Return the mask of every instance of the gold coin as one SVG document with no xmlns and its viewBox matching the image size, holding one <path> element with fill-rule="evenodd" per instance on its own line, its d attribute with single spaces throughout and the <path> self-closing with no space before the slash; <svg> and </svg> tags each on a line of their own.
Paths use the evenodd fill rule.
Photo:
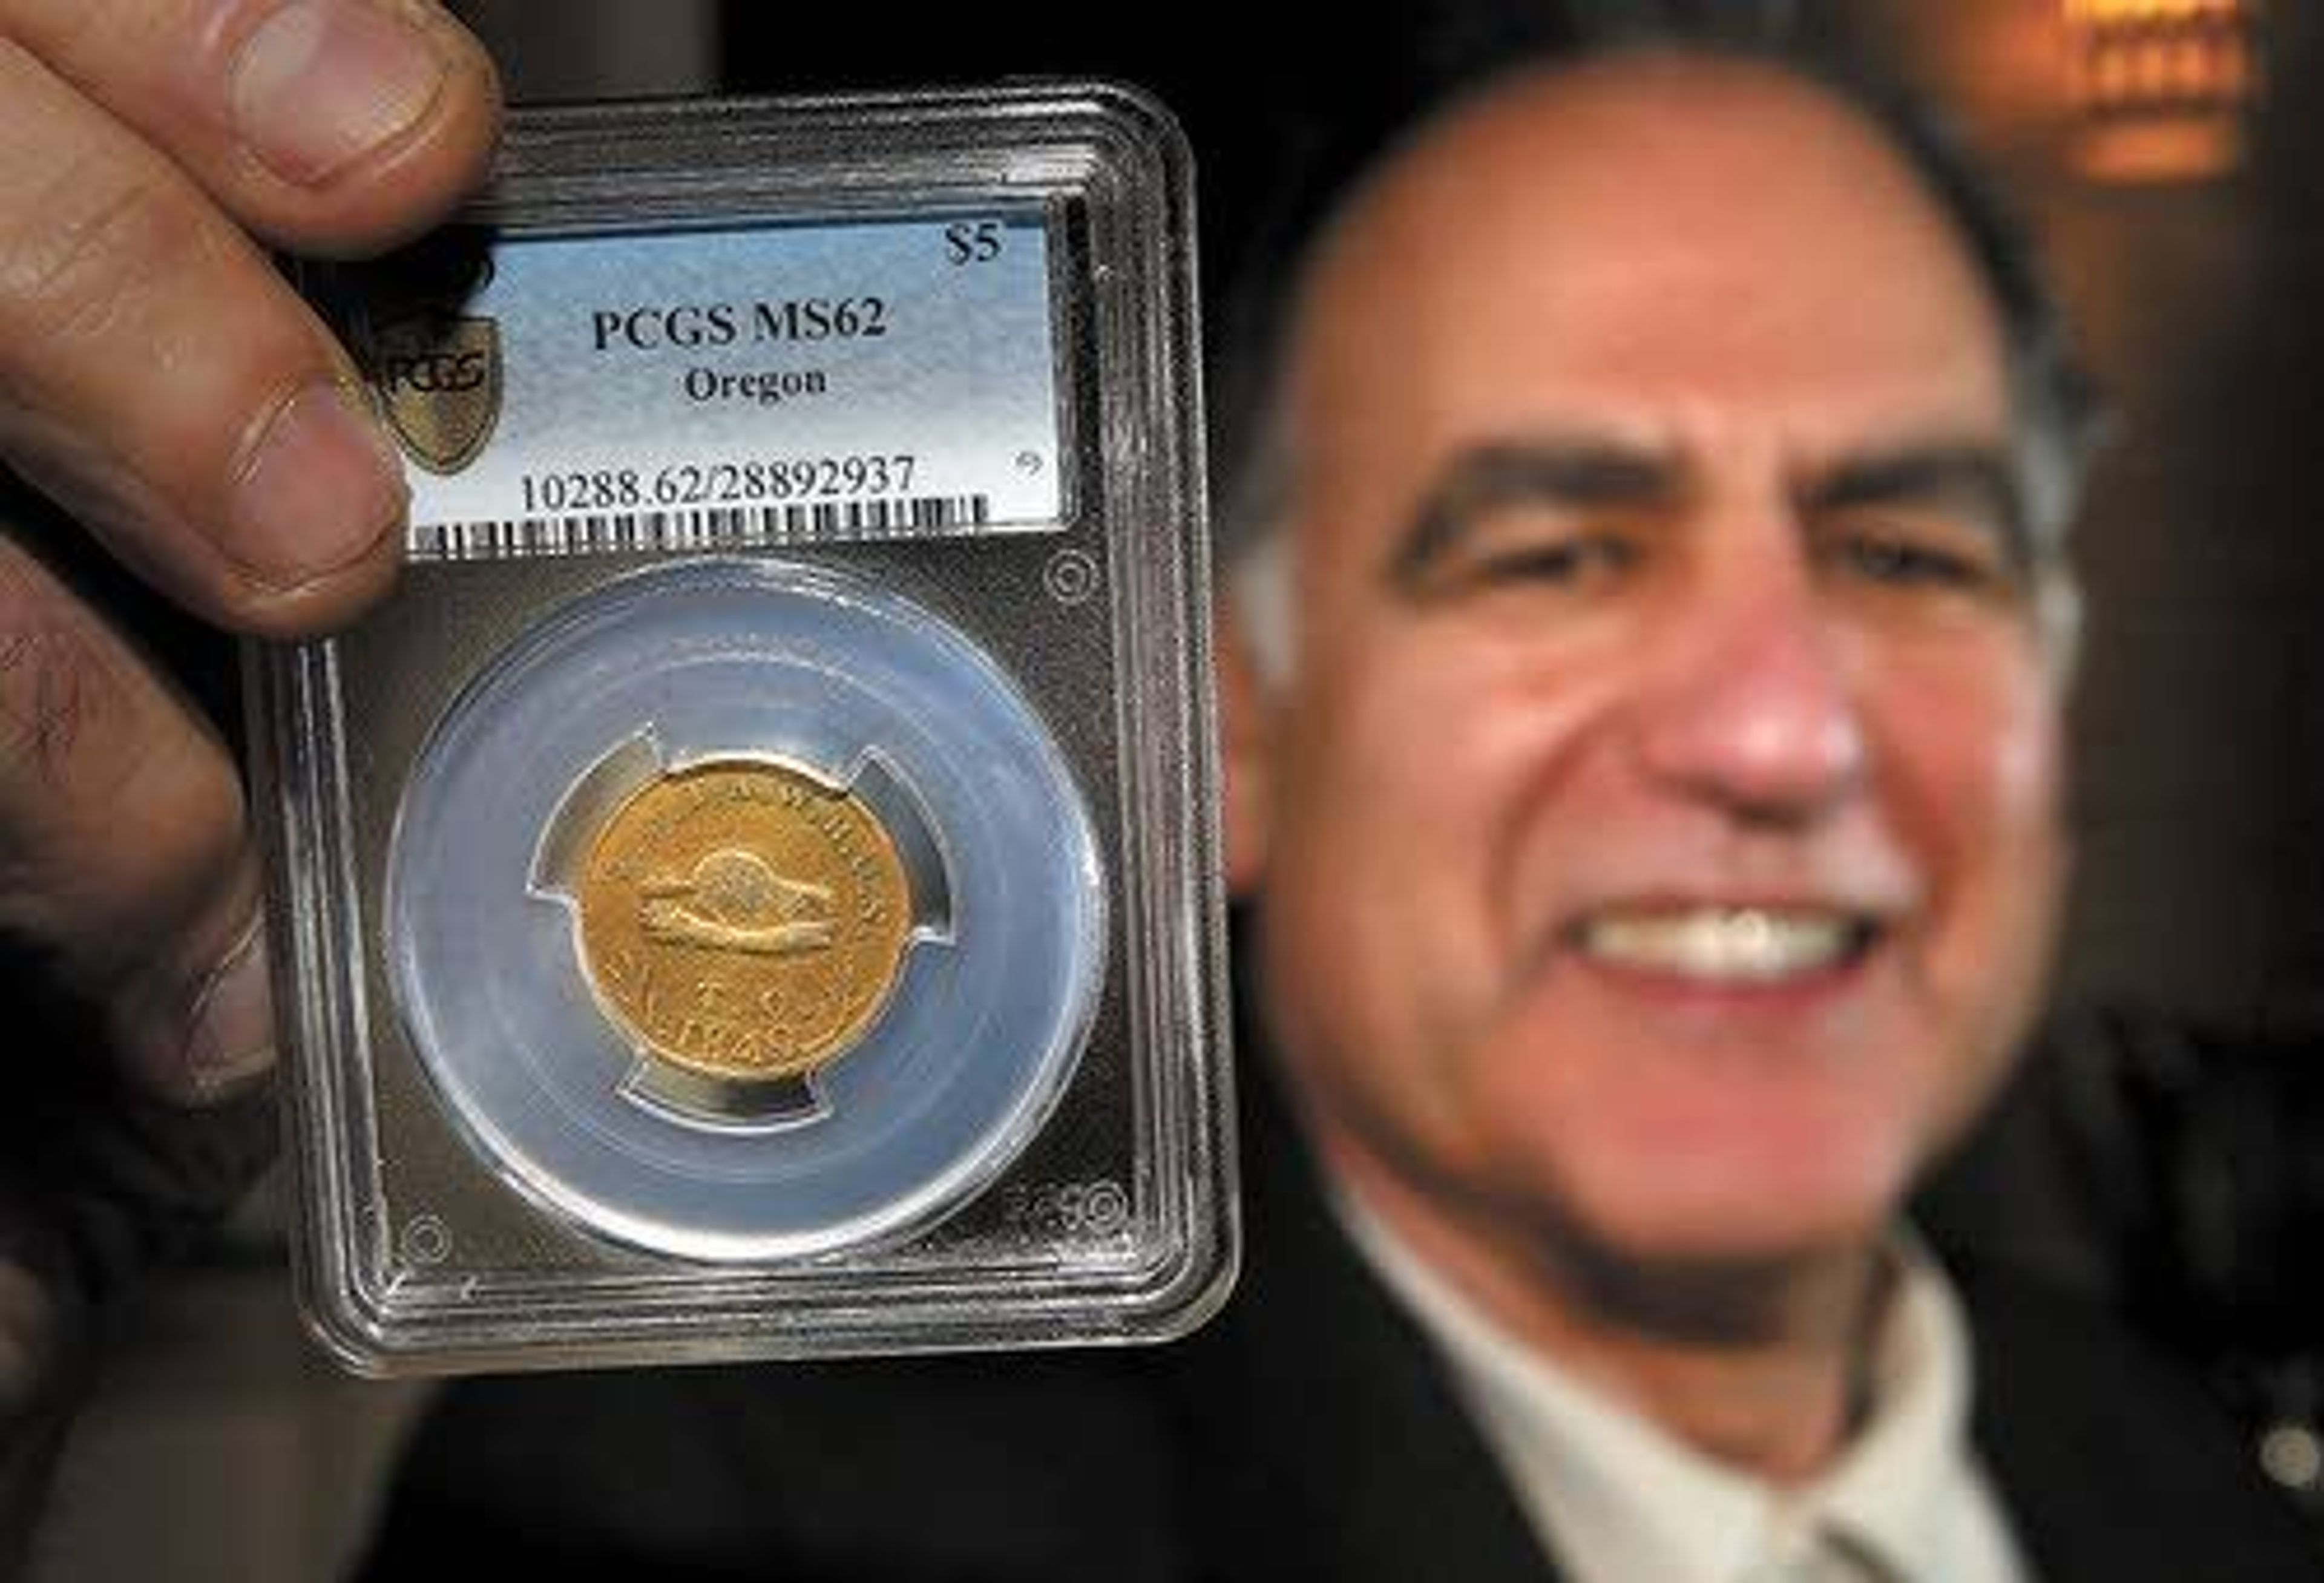
<svg viewBox="0 0 2324 1583">
<path fill-rule="evenodd" d="M 908 879 L 891 837 L 864 801 L 781 764 L 729 759 L 706 762 L 662 776 L 629 797 L 597 834 L 579 885 L 580 942 L 588 976 L 610 1016 L 650 1055 L 715 1080 L 761 1081 L 805 1075 L 846 1052 L 879 1017 L 899 976 L 913 916 Z"/>
</svg>

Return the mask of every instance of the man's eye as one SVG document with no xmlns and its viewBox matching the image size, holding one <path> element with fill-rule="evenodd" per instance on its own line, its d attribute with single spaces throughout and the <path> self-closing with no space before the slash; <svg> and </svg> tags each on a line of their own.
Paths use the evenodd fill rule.
<svg viewBox="0 0 2324 1583">
<path fill-rule="evenodd" d="M 1629 570 L 1640 560 L 1640 547 L 1631 539 L 1613 533 L 1588 533 L 1485 549 L 1473 557 L 1461 581 L 1480 586 L 1531 584 L 1572 584 Z"/>
<path fill-rule="evenodd" d="M 1839 571 L 1874 586 L 1900 591 L 1946 592 L 2001 596 L 2015 591 L 2018 581 L 1997 548 L 1970 540 L 1970 534 L 1947 535 L 1858 529 L 1837 535 L 1826 545 L 1826 560 Z"/>
<path fill-rule="evenodd" d="M 1893 584 L 1927 584 L 1957 586 L 1973 585 L 1984 580 L 1983 569 L 1958 556 L 1913 544 L 1873 539 L 1851 540 L 1843 552 L 1851 568 L 1875 580 Z"/>
</svg>

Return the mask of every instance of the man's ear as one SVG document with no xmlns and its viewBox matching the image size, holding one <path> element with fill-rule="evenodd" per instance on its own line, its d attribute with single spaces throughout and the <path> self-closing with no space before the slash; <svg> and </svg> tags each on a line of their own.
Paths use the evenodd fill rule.
<svg viewBox="0 0 2324 1583">
<path fill-rule="evenodd" d="M 1270 698 L 1263 686 L 1240 615 L 1231 598 L 1220 599 L 1214 628 L 1214 648 L 1222 738 L 1223 819 L 1227 883 L 1230 894 L 1241 898 L 1255 890 L 1264 869 L 1268 835 L 1274 720 Z"/>
</svg>

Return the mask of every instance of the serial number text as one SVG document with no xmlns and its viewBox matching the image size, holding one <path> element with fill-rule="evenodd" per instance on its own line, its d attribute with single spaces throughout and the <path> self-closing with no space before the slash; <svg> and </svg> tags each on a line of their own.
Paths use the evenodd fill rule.
<svg viewBox="0 0 2324 1583">
<path fill-rule="evenodd" d="M 526 473 L 520 477 L 525 514 L 608 511 L 652 507 L 678 507 L 872 497 L 910 492 L 918 457 L 909 452 L 671 465 L 654 469 L 623 467 Z"/>
</svg>

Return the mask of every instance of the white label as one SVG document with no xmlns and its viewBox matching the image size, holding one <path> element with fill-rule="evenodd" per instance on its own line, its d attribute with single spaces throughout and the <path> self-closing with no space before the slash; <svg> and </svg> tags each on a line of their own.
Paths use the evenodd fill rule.
<svg viewBox="0 0 2324 1583">
<path fill-rule="evenodd" d="M 1063 526 L 1060 408 L 1046 217 L 1037 207 L 904 219 L 867 219 L 586 237 L 507 237 L 493 244 L 484 284 L 454 302 L 401 306 L 367 302 L 355 336 L 383 410 L 412 464 L 411 553 L 427 557 L 1045 530 Z"/>
</svg>

